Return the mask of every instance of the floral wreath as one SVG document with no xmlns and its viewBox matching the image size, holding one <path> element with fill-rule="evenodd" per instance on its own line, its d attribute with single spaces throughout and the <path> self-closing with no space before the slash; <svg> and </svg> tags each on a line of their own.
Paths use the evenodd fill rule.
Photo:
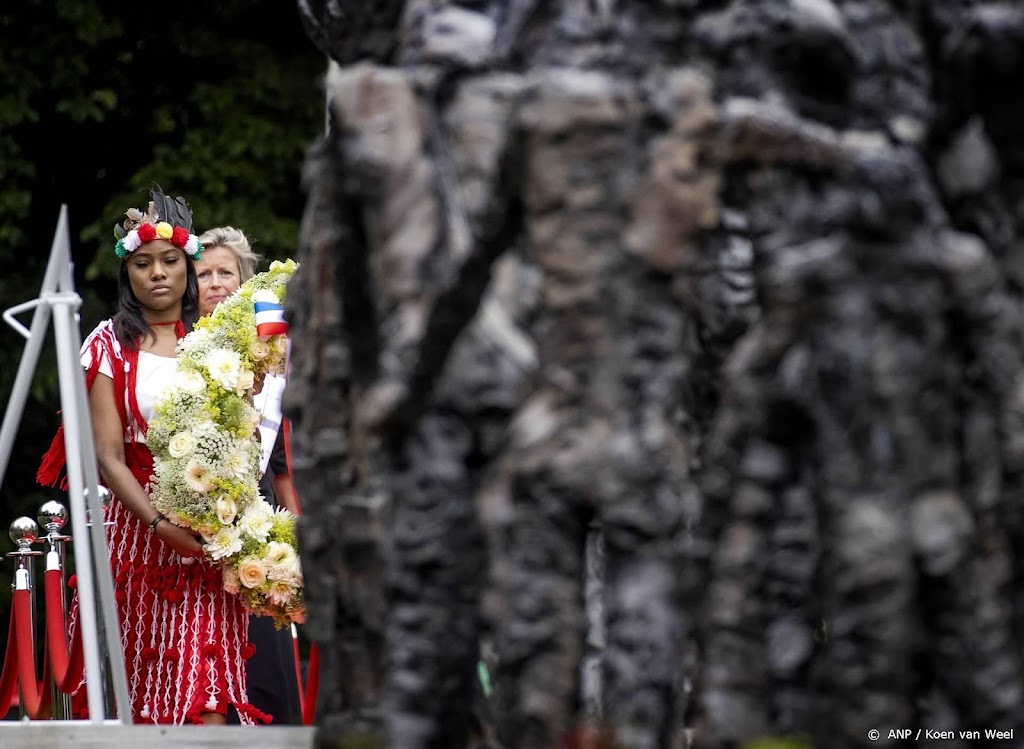
<svg viewBox="0 0 1024 749">
<path fill-rule="evenodd" d="M 199 319 L 193 331 L 179 342 L 175 378 L 158 400 L 147 433 L 147 443 L 154 456 L 154 475 L 150 478 L 151 498 L 156 509 L 172 522 L 202 535 L 204 553 L 220 564 L 224 590 L 240 597 L 244 607 L 254 614 L 273 617 L 278 628 L 304 617 L 303 578 L 298 554 L 294 515 L 284 508 L 273 508 L 259 493 L 259 444 L 256 435 L 261 415 L 251 406 L 254 383 L 268 374 L 283 374 L 287 349 L 286 324 L 259 324 L 265 307 L 274 307 L 283 322 L 284 287 L 298 266 L 293 260 L 272 263 L 269 270 L 248 280 L 209 315 Z"/>
<path fill-rule="evenodd" d="M 159 239 L 167 240 L 177 247 L 182 249 L 194 260 L 200 260 L 203 247 L 196 236 L 183 227 L 173 227 L 167 222 L 161 221 L 155 224 L 145 223 L 130 231 L 123 237 L 118 240 L 114 249 L 117 256 L 123 259 L 143 244 Z"/>
</svg>

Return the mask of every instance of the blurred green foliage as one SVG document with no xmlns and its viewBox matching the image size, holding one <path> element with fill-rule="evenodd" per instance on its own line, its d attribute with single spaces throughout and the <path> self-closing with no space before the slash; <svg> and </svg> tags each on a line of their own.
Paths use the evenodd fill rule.
<svg viewBox="0 0 1024 749">
<path fill-rule="evenodd" d="M 164 7 L 110 0 L 20 0 L 0 8 L 0 218 L 0 310 L 37 297 L 61 205 L 68 207 L 76 285 L 83 302 L 80 312 L 82 336 L 115 309 L 117 268 L 112 230 L 128 207 L 146 208 L 148 186 L 157 181 L 168 193 L 185 195 L 193 209 L 196 231 L 227 223 L 247 231 L 257 251 L 270 259 L 293 256 L 304 199 L 300 174 L 306 151 L 323 127 L 322 76 L 327 63 L 305 35 L 294 3 L 265 3 L 255 10 L 251 2 L 182 0 Z M 36 370 L 0 491 L 0 521 L 6 526 L 20 514 L 32 515 L 48 499 L 65 500 L 59 491 L 39 489 L 34 482 L 35 469 L 58 424 L 59 398 L 52 332 Z M 0 402 L 6 412 L 25 341 L 5 324 L 0 326 Z M 0 563 L 0 643 L 7 639 L 11 563 Z M 0 551 L 14 548 L 4 534 Z M 29 327 L 31 312 L 18 317 Z"/>
<path fill-rule="evenodd" d="M 793 738 L 762 738 L 753 741 L 744 743 L 739 749 L 815 749 L 812 745 L 801 739 Z"/>
</svg>

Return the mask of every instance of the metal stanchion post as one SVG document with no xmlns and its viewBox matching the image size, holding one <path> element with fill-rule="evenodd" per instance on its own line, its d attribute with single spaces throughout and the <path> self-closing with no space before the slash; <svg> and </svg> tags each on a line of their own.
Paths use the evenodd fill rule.
<svg viewBox="0 0 1024 749">
<path fill-rule="evenodd" d="M 104 688 L 103 693 L 108 714 L 113 714 L 116 703 L 115 687 L 109 667 L 109 650 L 107 646 L 106 629 L 107 625 L 101 609 L 97 613 L 98 640 L 101 653 L 100 664 L 99 662 L 102 683 Z M 107 487 L 98 484 L 97 489 L 101 507 L 106 518 L 106 511 L 112 499 L 112 495 Z M 89 500 L 89 489 L 87 486 L 83 492 L 86 502 L 86 509 L 87 527 L 92 528 L 92 515 Z M 110 521 L 104 521 L 105 528 L 114 524 Z M 109 555 L 109 549 L 105 546 L 103 552 Z M 117 625 L 115 621 L 114 625 L 116 630 Z"/>
<path fill-rule="evenodd" d="M 34 663 L 36 657 L 34 615 L 35 602 L 34 567 L 31 557 L 41 556 L 42 552 L 31 548 L 38 538 L 39 529 L 37 523 L 29 517 L 22 516 L 14 520 L 9 527 L 9 537 L 14 541 L 18 548 L 12 552 L 7 552 L 6 557 L 18 557 L 18 565 L 15 572 L 14 590 L 29 590 L 31 603 L 30 610 L 30 616 L 32 636 L 28 644 L 19 643 L 19 647 L 30 647 Z M 20 718 L 27 718 L 24 708 L 25 702 L 23 698 L 19 700 Z"/>
<path fill-rule="evenodd" d="M 48 326 L 52 320 L 55 337 L 63 420 L 70 517 L 76 538 L 74 548 L 79 618 L 86 678 L 85 689 L 90 723 L 103 724 L 106 715 L 102 680 L 95 677 L 101 674 L 100 651 L 105 645 L 118 723 L 128 726 L 131 722 L 131 708 L 122 649 L 118 630 L 114 587 L 103 529 L 97 524 L 87 526 L 86 509 L 100 516 L 99 497 L 86 492 L 86 488 L 100 485 L 84 375 L 80 360 L 81 341 L 77 311 L 81 305 L 81 299 L 74 289 L 66 205 L 62 206 L 39 298 L 4 310 L 2 318 L 27 340 L 7 408 L 0 424 L 0 481 L 6 471 L 20 418 L 29 395 L 30 380 L 38 361 Z M 31 331 L 19 322 L 15 316 L 34 309 Z M 104 631 L 105 643 L 98 643 L 100 616 L 110 624 Z"/>
<path fill-rule="evenodd" d="M 61 532 L 67 520 L 67 509 L 58 501 L 48 501 L 41 506 L 37 515 L 38 524 L 46 531 L 46 540 L 48 544 L 48 550 L 46 554 L 45 570 L 59 569 L 61 573 L 61 612 L 63 623 L 66 630 L 68 621 L 67 579 L 65 545 L 71 538 Z M 72 717 L 70 697 L 59 690 L 51 673 L 50 683 L 53 709 L 53 719 L 66 720 Z"/>
</svg>

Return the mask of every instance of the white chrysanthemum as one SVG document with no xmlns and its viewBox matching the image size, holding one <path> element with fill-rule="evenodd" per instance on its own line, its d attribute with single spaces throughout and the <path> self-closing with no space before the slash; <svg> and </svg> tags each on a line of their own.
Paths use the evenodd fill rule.
<svg viewBox="0 0 1024 749">
<path fill-rule="evenodd" d="M 273 511 L 267 502 L 260 500 L 251 503 L 242 513 L 238 519 L 237 524 L 243 534 L 256 539 L 262 542 L 266 540 L 272 528 Z"/>
<path fill-rule="evenodd" d="M 281 506 L 271 508 L 268 502 L 268 506 L 274 517 L 276 519 L 280 522 L 290 522 L 294 520 L 295 516 L 291 511 L 286 508 Z"/>
<path fill-rule="evenodd" d="M 237 513 L 237 507 L 235 502 L 229 496 L 221 495 L 216 502 L 216 510 L 218 518 L 223 525 L 229 525 L 233 523 Z"/>
<path fill-rule="evenodd" d="M 274 582 L 282 582 L 298 589 L 302 584 L 302 576 L 297 556 L 293 555 L 293 559 L 286 564 L 282 565 L 270 565 L 267 574 L 268 579 Z"/>
<path fill-rule="evenodd" d="M 288 604 L 294 593 L 294 588 L 289 584 L 282 582 L 272 582 L 267 591 L 266 596 L 269 601 L 280 606 L 284 606 Z"/>
<path fill-rule="evenodd" d="M 238 479 L 244 479 L 249 473 L 251 469 L 251 464 L 249 456 L 244 449 L 235 449 L 227 457 L 225 461 L 225 466 L 228 473 L 232 476 Z"/>
<path fill-rule="evenodd" d="M 194 458 L 188 462 L 185 468 L 185 481 L 188 487 L 198 492 L 209 492 L 213 485 L 211 480 L 212 472 L 211 467 L 207 464 Z"/>
<path fill-rule="evenodd" d="M 288 567 L 293 563 L 297 555 L 291 545 L 275 541 L 271 541 L 266 546 L 264 550 L 263 557 L 270 565 L 277 567 Z"/>
<path fill-rule="evenodd" d="M 242 548 L 242 539 L 237 527 L 227 525 L 222 527 L 212 538 L 208 538 L 203 550 L 216 561 L 231 556 L 240 552 Z"/>
<path fill-rule="evenodd" d="M 199 372 L 191 370 L 187 371 L 180 370 L 175 373 L 174 384 L 180 390 L 191 395 L 196 395 L 201 393 L 205 390 L 206 384 L 205 380 Z"/>
<path fill-rule="evenodd" d="M 247 588 L 253 589 L 262 586 L 266 581 L 266 569 L 262 560 L 257 557 L 251 555 L 242 559 L 239 563 L 237 569 L 238 574 L 241 584 Z"/>
<path fill-rule="evenodd" d="M 240 356 L 237 352 L 222 348 L 215 348 L 206 355 L 204 362 L 212 380 L 228 390 L 234 390 L 238 380 L 241 362 Z"/>
<path fill-rule="evenodd" d="M 180 432 L 171 438 L 168 444 L 168 452 L 174 459 L 182 458 L 191 453 L 195 446 L 195 441 L 189 432 Z"/>
</svg>

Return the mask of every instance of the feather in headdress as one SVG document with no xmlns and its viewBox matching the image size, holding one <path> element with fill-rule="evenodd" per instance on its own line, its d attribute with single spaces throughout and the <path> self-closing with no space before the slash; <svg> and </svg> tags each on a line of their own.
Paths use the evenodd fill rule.
<svg viewBox="0 0 1024 749">
<path fill-rule="evenodd" d="M 129 208 L 125 213 L 126 218 L 122 224 L 114 225 L 115 238 L 122 239 L 127 233 L 143 224 L 155 224 L 160 221 L 164 221 L 175 227 L 185 228 L 191 235 L 192 229 L 192 212 L 185 198 L 181 196 L 173 198 L 165 194 L 158 184 L 154 183 L 150 191 L 151 199 L 148 203 L 146 214 L 136 208 Z"/>
<path fill-rule="evenodd" d="M 185 198 L 181 196 L 173 198 L 165 194 L 160 186 L 155 183 L 150 192 L 152 200 L 151 205 L 155 205 L 158 220 L 166 222 L 176 227 L 183 227 L 191 233 L 192 225 L 192 213 Z"/>
</svg>

